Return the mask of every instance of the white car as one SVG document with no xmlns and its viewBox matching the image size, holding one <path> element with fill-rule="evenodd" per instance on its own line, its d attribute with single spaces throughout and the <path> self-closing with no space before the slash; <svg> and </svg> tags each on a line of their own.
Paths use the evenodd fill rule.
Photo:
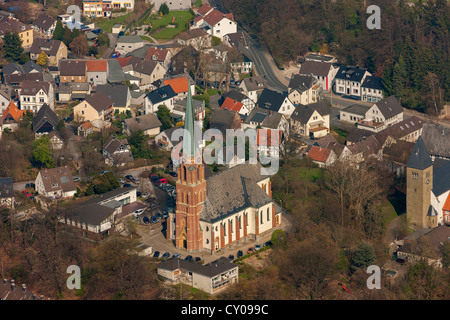
<svg viewBox="0 0 450 320">
<path fill-rule="evenodd" d="M 125 184 L 123 183 L 127 182 L 122 178 L 118 178 L 119 183 Z"/>
<path fill-rule="evenodd" d="M 135 211 L 134 210 L 134 215 L 137 216 L 143 213 L 144 211 L 144 209 L 139 209 Z"/>
</svg>

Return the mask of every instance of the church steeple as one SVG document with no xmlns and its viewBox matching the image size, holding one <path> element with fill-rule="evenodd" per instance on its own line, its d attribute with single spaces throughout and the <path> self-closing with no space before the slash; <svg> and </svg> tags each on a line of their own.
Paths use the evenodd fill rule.
<svg viewBox="0 0 450 320">
<path fill-rule="evenodd" d="M 195 141 L 194 129 L 195 123 L 195 116 L 194 111 L 192 105 L 192 100 L 190 80 L 188 78 L 188 92 L 186 106 L 186 110 L 184 126 L 185 131 L 184 133 L 182 146 L 183 158 L 187 161 L 191 160 L 196 158 L 198 151 L 197 141 Z"/>
</svg>

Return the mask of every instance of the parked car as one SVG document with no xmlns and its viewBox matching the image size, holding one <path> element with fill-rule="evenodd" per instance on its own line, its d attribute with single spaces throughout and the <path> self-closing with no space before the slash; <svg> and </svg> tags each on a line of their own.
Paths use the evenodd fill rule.
<svg viewBox="0 0 450 320">
<path fill-rule="evenodd" d="M 196 263 L 197 261 L 197 263 L 201 261 L 201 258 L 200 257 L 195 257 L 194 259 Z"/>
<path fill-rule="evenodd" d="M 170 253 L 169 252 L 165 252 L 162 256 L 162 258 L 166 258 L 170 257 Z"/>
<path fill-rule="evenodd" d="M 153 181 L 159 180 L 161 178 L 159 176 L 152 174 L 150 176 L 150 180 Z"/>
<path fill-rule="evenodd" d="M 234 255 L 230 255 L 228 258 L 233 261 L 234 259 Z"/>
<path fill-rule="evenodd" d="M 157 223 L 157 218 L 154 216 L 152 216 L 152 223 Z"/>
<path fill-rule="evenodd" d="M 160 252 L 159 251 L 155 251 L 153 255 L 153 257 L 159 257 L 160 256 Z"/>
<path fill-rule="evenodd" d="M 181 256 L 181 254 L 177 253 L 178 254 L 174 254 L 173 253 L 172 258 L 180 258 Z"/>
<path fill-rule="evenodd" d="M 123 183 L 127 182 L 122 178 L 118 178 L 119 183 L 125 184 Z"/>
<path fill-rule="evenodd" d="M 35 184 L 33 183 L 27 183 L 25 186 L 25 188 L 33 188 L 34 189 L 35 188 Z"/>
<path fill-rule="evenodd" d="M 243 256 L 243 254 L 242 250 L 239 250 L 237 253 L 237 258 L 239 258 Z"/>
<path fill-rule="evenodd" d="M 254 248 L 250 247 L 249 249 L 248 247 L 247 254 L 249 254 L 254 252 Z"/>
<path fill-rule="evenodd" d="M 30 193 L 26 190 L 23 190 L 21 193 L 25 195 Z"/>
<path fill-rule="evenodd" d="M 126 183 L 122 186 L 125 187 L 132 187 L 132 185 L 128 183 Z"/>
<path fill-rule="evenodd" d="M 134 215 L 137 216 L 143 213 L 144 211 L 144 209 L 136 209 L 138 210 L 134 211 Z"/>
<path fill-rule="evenodd" d="M 159 184 L 168 183 L 168 180 L 165 178 L 163 178 L 159 180 L 158 183 Z"/>
<path fill-rule="evenodd" d="M 177 172 L 169 172 L 169 174 L 173 177 L 177 177 Z"/>
<path fill-rule="evenodd" d="M 111 55 L 111 58 L 119 58 L 120 57 L 120 53 L 116 51 L 112 53 L 114 54 Z"/>
<path fill-rule="evenodd" d="M 140 196 L 145 199 L 149 197 L 149 193 L 147 192 L 145 192 Z"/>
<path fill-rule="evenodd" d="M 254 251 L 257 251 L 261 249 L 261 245 L 260 244 L 256 244 L 254 249 L 256 250 Z"/>
<path fill-rule="evenodd" d="M 131 181 L 135 179 L 134 178 L 132 175 L 126 175 L 125 178 Z"/>
<path fill-rule="evenodd" d="M 263 244 L 263 247 L 270 246 L 272 244 L 270 240 L 266 242 Z"/>
<path fill-rule="evenodd" d="M 184 260 L 188 261 L 192 261 L 193 259 L 192 255 L 187 255 L 189 256 L 186 256 Z"/>
<path fill-rule="evenodd" d="M 146 224 L 150 224 L 151 220 L 150 222 L 150 219 L 146 216 L 143 217 L 143 222 Z"/>
<path fill-rule="evenodd" d="M 156 218 L 158 219 L 162 219 L 163 217 L 163 215 L 159 212 L 156 213 Z"/>
<path fill-rule="evenodd" d="M 105 170 L 101 172 L 100 175 L 104 175 L 106 173 L 111 171 L 109 170 Z"/>
</svg>

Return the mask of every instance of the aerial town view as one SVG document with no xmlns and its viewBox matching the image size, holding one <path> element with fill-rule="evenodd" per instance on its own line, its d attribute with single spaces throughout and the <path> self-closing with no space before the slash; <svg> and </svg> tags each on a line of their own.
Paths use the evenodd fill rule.
<svg viewBox="0 0 450 320">
<path fill-rule="evenodd" d="M 163 305 L 169 315 L 220 316 L 255 315 L 274 317 L 276 301 L 450 300 L 450 0 L 0 0 L 0 300 L 141 300 Z"/>
</svg>

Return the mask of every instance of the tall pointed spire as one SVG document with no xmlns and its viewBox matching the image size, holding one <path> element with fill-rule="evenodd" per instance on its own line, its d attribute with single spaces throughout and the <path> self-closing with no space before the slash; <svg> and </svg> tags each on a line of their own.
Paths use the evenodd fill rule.
<svg viewBox="0 0 450 320">
<path fill-rule="evenodd" d="M 191 85 L 188 77 L 188 92 L 186 106 L 186 111 L 184 125 L 185 132 L 184 132 L 182 148 L 183 156 L 186 160 L 190 160 L 196 156 L 195 152 L 196 148 L 195 147 L 196 143 L 194 139 L 194 130 L 195 120 L 194 111 L 192 105 Z"/>
<path fill-rule="evenodd" d="M 416 142 L 414 147 L 407 164 L 407 167 L 423 170 L 433 165 L 430 155 L 428 152 L 423 140 L 421 136 L 420 135 Z"/>
</svg>

